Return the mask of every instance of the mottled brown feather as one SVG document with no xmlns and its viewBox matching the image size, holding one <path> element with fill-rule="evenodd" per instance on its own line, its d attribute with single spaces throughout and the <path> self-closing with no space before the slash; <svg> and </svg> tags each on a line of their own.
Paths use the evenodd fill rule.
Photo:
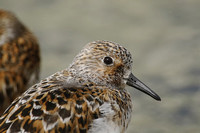
<svg viewBox="0 0 200 133">
<path fill-rule="evenodd" d="M 1 98 L 0 103 L 1 106 L 0 111 L 0 115 L 2 114 L 4 110 L 8 107 L 15 98 L 20 95 L 31 85 L 37 81 L 39 77 L 40 63 L 40 51 L 39 46 L 37 40 L 33 34 L 11 13 L 7 11 L 0 9 L 0 94 Z M 8 92 L 10 93 L 5 93 Z"/>
</svg>

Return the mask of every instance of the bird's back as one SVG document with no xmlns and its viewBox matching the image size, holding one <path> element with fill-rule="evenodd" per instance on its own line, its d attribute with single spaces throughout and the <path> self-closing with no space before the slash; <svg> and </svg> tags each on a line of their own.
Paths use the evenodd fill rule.
<svg viewBox="0 0 200 133">
<path fill-rule="evenodd" d="M 127 127 L 130 118 L 131 108 L 131 102 L 130 95 L 126 91 L 122 91 L 114 89 L 110 89 L 105 86 L 97 86 L 93 83 L 89 83 L 78 87 L 74 87 L 70 85 L 65 84 L 59 80 L 54 79 L 50 81 L 44 80 L 40 83 L 33 86 L 20 97 L 16 99 L 8 109 L 4 113 L 0 120 L 0 132 L 10 131 L 11 132 L 17 132 L 21 131 L 32 132 L 67 132 L 72 133 L 76 132 L 78 133 L 100 131 L 105 131 L 109 132 L 113 130 L 119 129 L 120 132 L 124 132 Z M 109 126 L 109 123 L 112 123 L 113 128 Z M 104 126 L 110 127 L 108 128 L 102 126 Z"/>
</svg>

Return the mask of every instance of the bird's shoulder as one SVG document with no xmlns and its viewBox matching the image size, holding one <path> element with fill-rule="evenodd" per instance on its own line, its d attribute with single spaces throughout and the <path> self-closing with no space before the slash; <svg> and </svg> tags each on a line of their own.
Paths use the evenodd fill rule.
<svg viewBox="0 0 200 133">
<path fill-rule="evenodd" d="M 33 131 L 37 132 L 42 131 L 52 131 L 50 130 L 59 131 L 85 131 L 89 129 L 92 121 L 101 117 L 113 116 L 115 111 L 120 112 L 120 108 L 119 104 L 122 104 L 121 97 L 122 93 L 108 89 L 104 87 L 97 86 L 93 84 L 86 84 L 80 87 L 74 87 L 70 85 L 64 84 L 58 80 L 50 81 L 45 81 L 45 80 L 40 83 L 33 86 L 29 89 L 20 97 L 16 99 L 4 113 L 0 119 L 0 131 L 2 132 L 8 130 L 12 132 L 22 131 Z M 115 103 L 118 101 L 119 103 Z"/>
</svg>

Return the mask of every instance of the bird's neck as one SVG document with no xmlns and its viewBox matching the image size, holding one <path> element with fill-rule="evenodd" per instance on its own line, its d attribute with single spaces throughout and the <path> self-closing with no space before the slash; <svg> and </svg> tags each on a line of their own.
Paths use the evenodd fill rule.
<svg viewBox="0 0 200 133">
<path fill-rule="evenodd" d="M 115 86 L 111 83 L 108 83 L 107 80 L 102 78 L 98 77 L 98 73 L 94 73 L 93 75 L 81 74 L 80 76 L 80 72 L 77 71 L 72 69 L 65 69 L 65 70 L 58 72 L 53 76 L 55 81 L 55 76 L 57 80 L 62 81 L 64 85 L 69 87 L 70 85 L 70 87 L 77 86 L 75 87 L 80 86 L 78 87 L 89 86 L 93 85 L 96 86 L 104 86 L 108 88 L 113 89 L 123 90 L 125 87 L 125 86 L 123 83 L 120 87 L 120 85 Z"/>
</svg>

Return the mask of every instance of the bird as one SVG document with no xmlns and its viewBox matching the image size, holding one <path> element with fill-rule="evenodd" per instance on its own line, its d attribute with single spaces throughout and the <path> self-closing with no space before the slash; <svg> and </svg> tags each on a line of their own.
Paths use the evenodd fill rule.
<svg viewBox="0 0 200 133">
<path fill-rule="evenodd" d="M 45 133 L 49 132 L 52 133 L 56 132 L 75 133 L 125 133 L 130 121 L 132 112 L 132 103 L 130 94 L 125 87 L 126 85 L 131 86 L 147 94 L 156 100 L 160 101 L 161 99 L 156 93 L 133 75 L 132 70 L 132 65 L 133 63 L 131 53 L 125 48 L 119 44 L 110 41 L 98 40 L 89 43 L 77 54 L 72 62 L 68 67 L 61 71 L 59 71 L 36 84 L 31 87 L 19 97 L 15 99 L 11 105 L 6 110 L 0 119 L 0 132 L 38 132 Z"/>
<path fill-rule="evenodd" d="M 27 89 L 32 85 L 38 82 L 39 78 L 40 68 L 40 50 L 38 42 L 36 38 L 22 22 L 11 12 L 6 10 L 0 9 L 0 115 L 2 115 L 3 111 L 10 105 L 15 98 L 19 96 Z"/>
</svg>

